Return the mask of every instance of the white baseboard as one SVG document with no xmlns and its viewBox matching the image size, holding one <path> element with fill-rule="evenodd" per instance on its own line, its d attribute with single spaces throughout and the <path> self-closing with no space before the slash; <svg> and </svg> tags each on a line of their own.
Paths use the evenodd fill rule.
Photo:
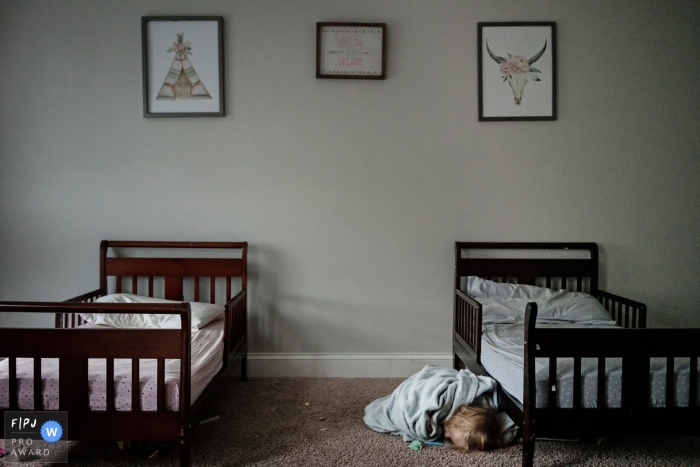
<svg viewBox="0 0 700 467">
<path fill-rule="evenodd" d="M 248 353 L 248 376 L 253 377 L 350 377 L 355 378 L 370 377 L 407 377 L 415 373 L 428 364 L 452 368 L 453 360 L 452 354 L 416 354 L 394 353 L 379 354 L 311 353 Z"/>
</svg>

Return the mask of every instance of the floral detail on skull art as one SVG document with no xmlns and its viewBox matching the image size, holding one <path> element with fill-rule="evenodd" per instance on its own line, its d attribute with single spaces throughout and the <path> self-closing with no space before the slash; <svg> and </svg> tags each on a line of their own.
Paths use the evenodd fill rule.
<svg viewBox="0 0 700 467">
<path fill-rule="evenodd" d="M 516 55 L 509 58 L 508 62 L 508 67 L 511 73 L 527 73 L 529 70 L 529 66 L 528 59 L 521 55 Z"/>
<path fill-rule="evenodd" d="M 516 105 L 521 105 L 524 89 L 528 79 L 538 82 L 541 81 L 538 74 L 542 72 L 531 65 L 543 55 L 547 46 L 546 40 L 544 46 L 539 52 L 529 59 L 525 56 L 508 54 L 508 58 L 495 55 L 490 48 L 486 40 L 486 48 L 490 57 L 498 64 L 502 82 L 508 82 L 513 92 Z"/>
</svg>

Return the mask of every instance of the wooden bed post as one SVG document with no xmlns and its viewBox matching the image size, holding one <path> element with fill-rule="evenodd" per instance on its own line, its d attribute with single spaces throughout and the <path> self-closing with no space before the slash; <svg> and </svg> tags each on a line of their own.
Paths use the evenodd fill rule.
<svg viewBox="0 0 700 467">
<path fill-rule="evenodd" d="M 597 244 L 595 242 L 591 242 L 589 248 L 591 257 L 591 261 L 593 265 L 594 270 L 591 270 L 590 275 L 589 295 L 597 296 L 598 290 L 599 260 L 599 256 Z"/>
<path fill-rule="evenodd" d="M 524 375 L 523 398 L 523 467 L 533 467 L 534 455 L 536 428 L 535 410 L 536 408 L 535 369 L 535 353 L 536 349 L 535 332 L 535 328 L 537 313 L 537 304 L 533 302 L 527 304 L 525 316 L 524 353 Z"/>
<path fill-rule="evenodd" d="M 459 289 L 460 285 L 461 275 L 459 270 L 461 255 L 460 242 L 455 242 L 455 271 L 454 278 L 453 301 L 453 334 L 457 329 L 457 305 L 458 307 L 457 297 L 455 290 Z M 455 349 L 455 339 L 453 335 L 453 369 L 458 370 L 460 369 L 460 360 Z"/>
<path fill-rule="evenodd" d="M 100 277 L 100 288 L 103 292 L 102 293 L 106 294 L 107 292 L 106 262 L 106 258 L 109 246 L 108 241 L 103 239 L 100 244 L 100 269 L 99 273 Z"/>
<path fill-rule="evenodd" d="M 180 467 L 189 467 L 190 463 L 190 435 L 191 429 L 190 425 L 191 421 L 191 348 L 191 308 L 189 303 L 183 302 L 181 305 L 181 335 L 182 355 L 186 356 L 180 360 L 180 388 L 182 388 L 179 399 L 180 423 L 179 443 Z"/>
<path fill-rule="evenodd" d="M 247 290 L 247 262 L 248 244 L 244 243 L 242 250 L 242 260 L 244 269 L 241 278 L 241 284 L 243 290 Z M 247 381 L 247 351 L 243 356 L 241 360 L 240 367 L 240 377 L 241 381 Z M 245 298 L 246 302 L 245 309 L 246 311 L 242 318 L 243 322 L 243 327 L 245 330 L 245 335 L 247 335 L 247 292 Z"/>
</svg>

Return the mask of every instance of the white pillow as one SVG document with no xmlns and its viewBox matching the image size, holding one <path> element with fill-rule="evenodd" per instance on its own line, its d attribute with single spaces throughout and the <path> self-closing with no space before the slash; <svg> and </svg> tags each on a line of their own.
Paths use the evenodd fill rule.
<svg viewBox="0 0 700 467">
<path fill-rule="evenodd" d="M 580 292 L 571 292 L 564 290 L 554 291 L 547 288 L 519 284 L 499 283 L 473 276 L 468 276 L 467 293 L 482 303 L 482 324 L 521 322 L 524 318 L 525 308 L 528 302 L 536 302 L 538 306 L 537 322 L 571 322 L 593 324 L 614 324 L 610 314 L 596 298 L 588 294 Z"/>
<path fill-rule="evenodd" d="M 80 313 L 81 317 L 89 323 L 105 325 L 118 328 L 145 328 L 180 329 L 181 320 L 179 314 L 119 314 L 97 313 Z M 197 331 L 211 322 L 223 318 L 224 312 L 224 307 L 220 305 L 197 302 L 190 302 L 191 312 L 191 327 L 193 331 Z M 176 301 L 147 297 L 131 294 L 111 294 L 96 299 L 95 303 L 140 303 L 145 304 L 168 303 L 181 303 Z"/>
</svg>

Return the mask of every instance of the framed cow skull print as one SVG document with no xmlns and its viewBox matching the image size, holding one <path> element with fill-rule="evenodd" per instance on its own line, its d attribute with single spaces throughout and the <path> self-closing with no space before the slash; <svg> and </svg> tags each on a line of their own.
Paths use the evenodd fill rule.
<svg viewBox="0 0 700 467">
<path fill-rule="evenodd" d="M 478 55 L 479 121 L 499 121 L 556 120 L 556 24 L 552 22 L 478 22 Z"/>
</svg>

